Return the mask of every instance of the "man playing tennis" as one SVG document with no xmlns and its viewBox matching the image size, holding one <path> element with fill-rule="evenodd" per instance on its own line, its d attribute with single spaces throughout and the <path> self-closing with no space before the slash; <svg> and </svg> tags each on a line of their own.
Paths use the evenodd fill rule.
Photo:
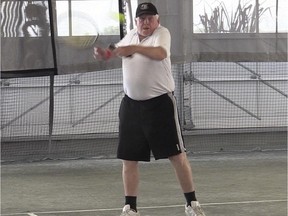
<svg viewBox="0 0 288 216">
<path fill-rule="evenodd" d="M 192 170 L 186 155 L 186 150 L 183 141 L 177 112 L 176 101 L 173 93 L 175 86 L 171 71 L 170 50 L 171 39 L 168 29 L 160 25 L 158 12 L 155 6 L 150 3 L 143 3 L 137 6 L 135 24 L 138 27 L 131 31 L 117 44 L 113 52 L 109 49 L 95 48 L 94 53 L 95 58 L 99 59 L 108 59 L 113 56 L 118 56 L 122 58 L 123 74 L 123 83 L 125 95 L 121 103 L 119 111 L 119 143 L 117 157 L 123 160 L 123 168 L 122 172 L 125 196 L 125 204 L 121 216 L 141 216 L 137 209 L 137 200 L 139 180 L 139 176 L 138 161 L 150 161 L 150 152 L 152 151 L 155 160 L 167 158 L 171 161 L 187 202 L 185 206 L 185 212 L 187 216 L 206 216 L 195 196 L 195 189 L 192 176 Z"/>
</svg>

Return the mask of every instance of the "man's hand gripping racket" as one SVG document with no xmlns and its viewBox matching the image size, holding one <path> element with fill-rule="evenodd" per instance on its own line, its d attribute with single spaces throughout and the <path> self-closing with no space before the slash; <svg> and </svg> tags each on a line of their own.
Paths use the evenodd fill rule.
<svg viewBox="0 0 288 216">
<path fill-rule="evenodd" d="M 116 48 L 115 44 L 111 44 L 107 47 L 109 48 L 94 47 L 94 58 L 98 60 L 109 60 L 112 56 L 113 58 L 115 54 L 113 52 Z"/>
<path fill-rule="evenodd" d="M 111 44 L 107 47 L 109 48 L 105 48 L 95 47 L 94 50 L 94 58 L 97 59 L 104 60 L 108 60 L 112 57 L 116 56 L 120 57 L 124 57 L 128 58 L 132 57 L 132 54 L 126 54 L 128 53 L 126 52 L 131 53 L 129 46 L 123 47 L 116 47 L 115 44 Z"/>
</svg>

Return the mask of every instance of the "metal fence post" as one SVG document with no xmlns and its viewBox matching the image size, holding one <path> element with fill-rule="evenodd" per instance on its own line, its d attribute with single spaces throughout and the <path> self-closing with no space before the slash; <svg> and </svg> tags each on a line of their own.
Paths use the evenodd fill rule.
<svg viewBox="0 0 288 216">
<path fill-rule="evenodd" d="M 184 65 L 182 64 L 176 64 L 175 67 L 174 74 L 175 86 L 175 90 L 174 94 L 176 98 L 177 101 L 178 113 L 181 127 L 183 128 L 184 122 L 184 111 L 183 107 L 184 101 L 184 81 L 183 77 L 184 71 Z"/>
</svg>

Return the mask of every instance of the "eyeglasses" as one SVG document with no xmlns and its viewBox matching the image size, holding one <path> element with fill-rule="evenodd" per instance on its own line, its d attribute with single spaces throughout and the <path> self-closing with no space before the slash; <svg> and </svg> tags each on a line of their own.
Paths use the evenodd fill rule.
<svg viewBox="0 0 288 216">
<path fill-rule="evenodd" d="M 157 16 L 155 15 L 150 15 L 148 16 L 143 16 L 137 17 L 137 18 L 140 23 L 144 23 L 146 20 L 146 22 L 150 22 L 154 20 L 153 19 Z"/>
</svg>

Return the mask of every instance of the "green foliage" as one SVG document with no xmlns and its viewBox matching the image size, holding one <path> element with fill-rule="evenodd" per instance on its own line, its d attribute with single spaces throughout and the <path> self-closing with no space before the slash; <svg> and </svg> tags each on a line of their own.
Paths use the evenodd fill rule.
<svg viewBox="0 0 288 216">
<path fill-rule="evenodd" d="M 224 3 L 220 2 L 218 6 L 213 9 L 210 18 L 204 8 L 204 15 L 199 14 L 201 23 L 204 27 L 205 33 L 224 33 L 228 32 L 231 33 L 235 32 L 240 33 L 255 33 L 257 26 L 257 12 L 259 18 L 266 12 L 271 8 L 264 8 L 259 5 L 259 8 L 255 5 L 251 4 L 246 4 L 242 5 L 240 0 L 239 0 L 238 5 L 234 13 L 232 10 L 230 17 L 226 7 Z"/>
</svg>

